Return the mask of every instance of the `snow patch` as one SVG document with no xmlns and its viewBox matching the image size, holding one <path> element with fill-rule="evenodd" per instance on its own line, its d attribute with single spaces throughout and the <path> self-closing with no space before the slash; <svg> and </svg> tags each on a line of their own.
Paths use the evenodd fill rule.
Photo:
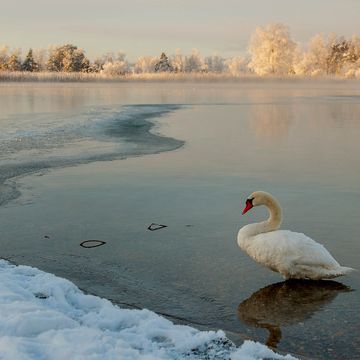
<svg viewBox="0 0 360 360">
<path fill-rule="evenodd" d="M 122 309 L 105 299 L 85 294 L 69 281 L 27 266 L 15 266 L 4 260 L 0 260 L 0 359 L 8 360 L 37 359 L 35 360 L 50 359 L 56 360 L 71 359 L 77 360 L 84 359 L 91 360 L 122 359 L 126 360 L 147 359 L 222 359 L 243 360 L 276 359 L 295 359 L 295 357 L 278 355 L 262 344 L 246 341 L 240 348 L 236 348 L 226 337 L 223 331 L 199 331 L 189 326 L 175 325 L 170 321 L 146 309 L 140 310 Z"/>
</svg>

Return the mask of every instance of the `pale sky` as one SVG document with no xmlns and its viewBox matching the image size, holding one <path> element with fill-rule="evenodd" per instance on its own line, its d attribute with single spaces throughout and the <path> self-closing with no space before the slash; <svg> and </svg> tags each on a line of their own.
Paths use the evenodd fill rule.
<svg viewBox="0 0 360 360">
<path fill-rule="evenodd" d="M 46 48 L 53 44 L 58 45 L 66 43 L 72 43 L 85 50 L 90 59 L 110 51 L 124 51 L 131 62 L 141 55 L 159 55 L 162 51 L 172 55 L 178 47 L 185 54 L 196 48 L 204 55 L 210 55 L 216 52 L 225 57 L 245 54 L 251 34 L 257 26 L 262 26 L 272 22 L 280 22 L 289 26 L 292 37 L 296 42 L 305 43 L 315 34 L 333 32 L 347 37 L 356 34 L 360 36 L 360 0 L 216 0 L 132 0 L 126 1 L 118 0 L 0 0 L 0 45 L 8 45 L 12 48 L 22 48 L 24 53 L 30 48 Z"/>
</svg>

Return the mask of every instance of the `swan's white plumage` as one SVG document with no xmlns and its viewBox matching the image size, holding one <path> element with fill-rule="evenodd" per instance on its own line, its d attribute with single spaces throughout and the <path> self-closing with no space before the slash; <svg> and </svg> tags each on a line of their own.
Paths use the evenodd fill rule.
<svg viewBox="0 0 360 360">
<path fill-rule="evenodd" d="M 277 202 L 270 194 L 263 192 L 254 192 L 248 197 L 253 199 L 254 206 L 262 205 L 266 205 L 270 211 L 270 216 L 268 220 L 260 223 L 249 224 L 240 229 L 238 236 L 238 245 L 252 258 L 259 263 L 281 274 L 287 279 L 291 278 L 304 279 L 328 279 L 343 275 L 353 270 L 353 269 L 341 266 L 331 255 L 324 246 L 316 242 L 304 234 L 285 230 L 275 230 L 280 226 L 281 220 L 281 210 L 280 206 Z"/>
</svg>

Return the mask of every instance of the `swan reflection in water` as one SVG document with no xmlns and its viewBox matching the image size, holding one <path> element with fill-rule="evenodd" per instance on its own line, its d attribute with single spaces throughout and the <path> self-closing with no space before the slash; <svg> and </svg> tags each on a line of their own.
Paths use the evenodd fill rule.
<svg viewBox="0 0 360 360">
<path fill-rule="evenodd" d="M 254 293 L 247 299 L 240 303 L 237 310 L 237 315 L 240 321 L 246 324 L 267 329 L 269 334 L 266 344 L 274 348 L 277 346 L 281 339 L 281 327 L 297 324 L 311 317 L 315 313 L 323 309 L 325 305 L 329 304 L 339 293 L 352 291 L 350 288 L 338 282 L 326 280 L 315 281 L 303 280 L 289 280 L 282 282 L 270 285 L 259 290 Z"/>
</svg>

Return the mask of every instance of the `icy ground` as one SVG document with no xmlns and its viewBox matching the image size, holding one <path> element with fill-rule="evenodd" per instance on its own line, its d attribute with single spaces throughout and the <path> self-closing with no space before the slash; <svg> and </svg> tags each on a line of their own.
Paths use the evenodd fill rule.
<svg viewBox="0 0 360 360">
<path fill-rule="evenodd" d="M 240 348 L 236 348 L 225 336 L 223 331 L 200 331 L 188 326 L 176 325 L 164 318 L 148 310 L 135 310 L 121 309 L 105 299 L 85 294 L 69 281 L 27 266 L 15 266 L 4 260 L 0 260 L 0 360 L 37 359 L 71 360 L 143 359 L 149 360 L 168 359 L 231 359 L 235 360 L 274 359 L 296 359 L 290 355 L 284 356 L 275 353 L 262 344 L 246 341 Z"/>
</svg>

